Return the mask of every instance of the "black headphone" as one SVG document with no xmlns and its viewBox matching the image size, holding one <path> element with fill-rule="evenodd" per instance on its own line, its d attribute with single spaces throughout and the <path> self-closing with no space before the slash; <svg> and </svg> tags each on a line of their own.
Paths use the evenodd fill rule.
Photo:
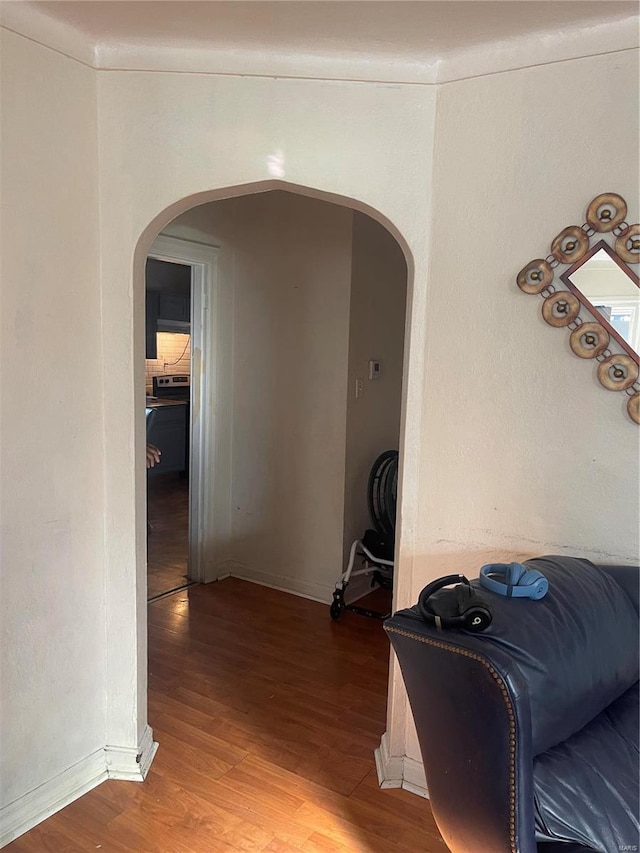
<svg viewBox="0 0 640 853">
<path fill-rule="evenodd" d="M 469 581 L 464 575 L 449 575 L 434 581 L 426 586 L 419 595 L 418 606 L 421 615 L 424 620 L 435 625 L 440 632 L 444 628 L 460 628 L 475 632 L 484 631 L 492 622 L 493 614 L 490 606 L 482 600 L 471 586 Z M 458 584 L 455 589 L 449 591 L 449 595 L 440 597 L 436 605 L 441 613 L 429 606 L 428 601 L 434 593 L 443 588 L 453 584 Z"/>
</svg>

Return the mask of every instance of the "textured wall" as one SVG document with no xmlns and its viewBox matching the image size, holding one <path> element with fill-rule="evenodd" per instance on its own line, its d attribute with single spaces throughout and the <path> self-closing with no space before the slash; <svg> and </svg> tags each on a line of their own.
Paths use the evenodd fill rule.
<svg viewBox="0 0 640 853">
<path fill-rule="evenodd" d="M 407 274 L 406 263 L 398 243 L 384 228 L 369 217 L 356 213 L 354 218 L 349 340 L 349 350 L 344 521 L 345 531 L 343 561 L 347 559 L 352 540 L 360 537 L 371 524 L 367 507 L 367 487 L 370 470 L 376 457 L 385 450 L 399 449 Z M 368 363 L 370 359 L 380 360 L 382 369 L 380 379 L 368 380 Z M 357 378 L 363 378 L 363 396 L 355 398 L 355 384 Z"/>
<path fill-rule="evenodd" d="M 98 279 L 97 154 L 94 71 L 3 30 L 2 45 L 2 545 L 2 599 L 0 604 L 2 725 L 0 777 L 3 804 L 7 804 L 104 746 L 104 656 L 103 469 L 100 299 Z"/>
<path fill-rule="evenodd" d="M 587 204 L 599 193 L 613 190 L 628 198 L 630 222 L 638 222 L 638 104 L 637 51 L 550 65 L 445 85 L 439 90 L 435 158 L 435 208 L 430 288 L 420 508 L 421 525 L 415 553 L 413 585 L 403 604 L 413 602 L 424 584 L 437 576 L 460 571 L 476 576 L 482 563 L 553 553 L 567 553 L 605 562 L 638 561 L 638 427 L 626 416 L 626 397 L 603 390 L 596 379 L 594 366 L 572 355 L 566 331 L 549 327 L 540 316 L 540 299 L 522 294 L 514 283 L 518 272 L 530 260 L 547 255 L 553 237 L 569 224 L 582 224 Z M 408 752 L 418 757 L 415 741 Z"/>
</svg>

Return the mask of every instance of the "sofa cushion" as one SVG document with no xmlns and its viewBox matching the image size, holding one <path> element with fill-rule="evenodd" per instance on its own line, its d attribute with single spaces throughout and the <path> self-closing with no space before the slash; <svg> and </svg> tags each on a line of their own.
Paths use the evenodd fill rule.
<svg viewBox="0 0 640 853">
<path fill-rule="evenodd" d="M 539 841 L 573 841 L 602 852 L 638 849 L 640 830 L 638 811 L 639 796 L 638 765 L 640 755 L 639 740 L 639 687 L 638 683 L 581 730 L 564 742 L 539 755 L 534 762 L 534 789 L 536 813 L 536 834 Z"/>
<path fill-rule="evenodd" d="M 526 566 L 540 571 L 549 579 L 549 591 L 542 600 L 506 598 L 482 589 L 477 590 L 490 604 L 494 612 L 493 622 L 487 631 L 479 635 L 486 644 L 504 652 L 520 671 L 526 683 L 531 712 L 532 750 L 534 756 L 565 740 L 592 720 L 638 680 L 638 615 L 630 598 L 622 587 L 608 574 L 587 560 L 562 556 L 548 556 L 525 561 Z"/>
</svg>

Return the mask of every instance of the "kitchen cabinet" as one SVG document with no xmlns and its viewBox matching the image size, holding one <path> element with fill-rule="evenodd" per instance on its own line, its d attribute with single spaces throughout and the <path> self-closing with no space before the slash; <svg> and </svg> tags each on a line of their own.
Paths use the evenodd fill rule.
<svg viewBox="0 0 640 853">
<path fill-rule="evenodd" d="M 158 331 L 189 333 L 191 298 L 191 266 L 148 258 L 146 264 L 145 280 L 146 290 L 146 358 L 151 359 L 157 358 L 157 350 L 156 335 Z"/>
<path fill-rule="evenodd" d="M 177 293 L 171 293 L 159 292 L 158 320 L 185 322 L 190 322 L 190 300 L 189 295 L 184 295 Z"/>
<path fill-rule="evenodd" d="M 157 359 L 157 331 L 183 331 L 180 327 L 171 327 L 162 325 L 171 323 L 190 324 L 190 296 L 177 293 L 168 293 L 152 290 L 146 290 L 145 320 L 146 324 L 145 331 L 145 358 L 150 359 Z M 186 326 L 184 330 L 188 332 L 190 327 Z"/>
<path fill-rule="evenodd" d="M 149 476 L 166 473 L 186 472 L 188 464 L 188 403 L 173 403 L 151 405 L 155 411 L 154 419 L 149 431 L 148 442 L 156 446 L 161 452 L 160 463 L 148 470 Z"/>
<path fill-rule="evenodd" d="M 159 293 L 155 291 L 146 290 L 145 315 L 145 330 L 146 350 L 145 357 L 148 359 L 157 359 L 157 326 L 159 303 Z"/>
</svg>

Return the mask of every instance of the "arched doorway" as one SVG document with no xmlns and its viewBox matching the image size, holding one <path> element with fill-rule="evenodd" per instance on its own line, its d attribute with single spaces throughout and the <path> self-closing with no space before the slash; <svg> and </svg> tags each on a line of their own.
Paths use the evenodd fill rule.
<svg viewBox="0 0 640 853">
<path fill-rule="evenodd" d="M 144 264 L 151 245 L 158 234 L 182 213 L 194 207 L 216 201 L 278 190 L 329 202 L 366 214 L 385 227 L 398 243 L 407 262 L 407 313 L 410 318 L 413 292 L 412 283 L 413 267 L 410 253 L 404 240 L 392 224 L 376 211 L 358 201 L 277 181 L 261 183 L 202 193 L 183 199 L 165 210 L 152 221 L 138 240 L 134 258 L 133 301 L 137 309 L 134 313 L 134 348 L 140 355 L 144 350 L 144 313 L 142 309 L 144 296 Z M 137 619 L 134 627 L 137 638 L 135 671 L 136 675 L 135 700 L 139 750 L 142 760 L 137 762 L 136 772 L 144 774 L 145 759 L 152 756 L 150 731 L 146 723 L 146 638 L 144 541 L 146 536 L 146 524 L 143 499 L 146 476 L 142 462 L 144 445 L 144 407 L 139 405 L 134 416 L 138 462 L 135 471 L 136 489 L 136 558 Z M 135 367 L 135 385 L 137 398 L 142 402 L 144 391 L 144 377 L 141 358 Z M 404 448 L 404 433 L 406 418 L 407 381 L 405 376 L 402 394 L 403 406 L 400 435 L 400 450 Z M 404 477 L 401 469 L 399 484 L 399 504 L 402 508 Z M 401 551 L 402 525 L 399 515 L 397 553 Z M 135 779 L 131 772 L 114 771 L 111 775 Z M 108 716 L 111 709 L 115 717 L 121 711 L 108 701 Z M 405 354 L 409 349 L 408 335 L 405 344 Z M 409 319 L 407 329 L 412 325 Z"/>
</svg>

